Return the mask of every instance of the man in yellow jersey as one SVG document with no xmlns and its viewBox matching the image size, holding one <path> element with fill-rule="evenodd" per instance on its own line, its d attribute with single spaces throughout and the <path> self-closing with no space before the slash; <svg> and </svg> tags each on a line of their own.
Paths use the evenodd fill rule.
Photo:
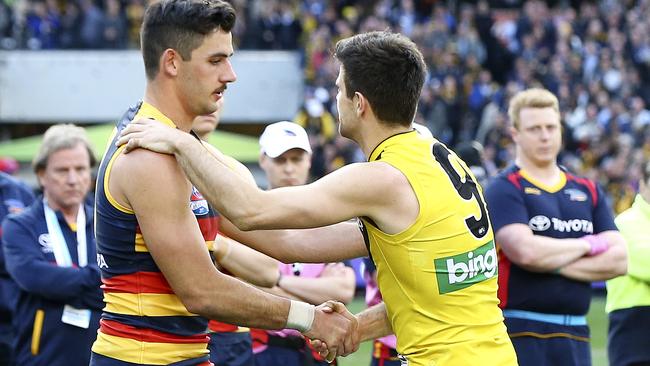
<svg viewBox="0 0 650 366">
<path fill-rule="evenodd" d="M 90 362 L 92 366 L 147 365 L 210 365 L 208 347 L 207 318 L 240 325 L 272 329 L 293 328 L 312 338 L 326 337 L 338 349 L 352 348 L 347 335 L 356 329 L 356 320 L 331 311 L 327 306 L 318 306 L 273 296 L 218 271 L 211 260 L 206 243 L 212 230 L 209 221 L 200 219 L 198 214 L 211 211 L 206 200 L 199 200 L 200 192 L 188 180 L 173 157 L 141 149 L 127 156 L 112 144 L 108 146 L 98 172 L 95 207 L 97 255 L 106 303 Z M 237 80 L 230 61 L 233 53 L 232 36 L 236 15 L 230 3 L 218 0 L 163 0 L 149 5 L 144 16 L 141 33 L 142 51 L 147 79 L 143 100 L 127 111 L 115 127 L 118 132 L 136 118 L 154 118 L 158 124 L 171 126 L 202 145 L 196 135 L 189 133 L 195 117 L 214 112 L 228 84 Z M 241 176 L 249 185 L 255 182 Z"/>
<path fill-rule="evenodd" d="M 205 148 L 191 137 L 144 119 L 135 122 L 124 133 L 118 143 L 124 143 L 130 139 L 127 149 L 142 147 L 174 155 L 190 179 L 216 208 L 240 229 L 312 228 L 337 223 L 357 217 L 378 271 L 378 281 L 385 302 L 359 313 L 358 338 L 372 339 L 394 332 L 397 336 L 397 349 L 403 358 L 403 364 L 413 366 L 452 365 L 516 365 L 516 356 L 507 335 L 497 298 L 497 264 L 492 232 L 482 194 L 468 168 L 456 155 L 435 139 L 423 137 L 413 130 L 412 123 L 426 72 L 422 55 L 413 42 L 401 35 L 388 32 L 369 32 L 338 41 L 334 54 L 341 64 L 336 84 L 339 89 L 337 97 L 341 135 L 357 142 L 369 161 L 345 166 L 308 185 L 263 191 L 232 173 L 218 155 L 206 154 Z M 362 248 L 344 246 L 323 241 L 300 253 L 300 260 L 314 260 L 312 250 L 331 257 L 332 253 L 365 254 Z M 258 246 L 263 252 L 277 257 L 278 249 Z M 333 226 L 323 232 L 335 233 L 341 227 Z"/>
</svg>

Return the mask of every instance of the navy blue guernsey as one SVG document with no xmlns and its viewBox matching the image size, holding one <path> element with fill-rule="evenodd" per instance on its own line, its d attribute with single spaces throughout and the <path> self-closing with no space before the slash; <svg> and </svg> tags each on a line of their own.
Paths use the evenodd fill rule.
<svg viewBox="0 0 650 366">
<path fill-rule="evenodd" d="M 495 233 L 506 225 L 518 223 L 528 225 L 534 234 L 558 239 L 577 238 L 610 230 L 617 230 L 603 190 L 596 184 L 590 180 L 573 175 L 562 168 L 562 178 L 560 183 L 553 187 L 548 187 L 536 182 L 517 166 L 511 166 L 503 171 L 489 183 L 485 194 L 489 213 Z M 573 280 L 555 273 L 538 273 L 525 270 L 513 263 L 499 250 L 499 291 L 500 307 L 506 309 L 515 309 L 554 314 L 585 315 L 589 307 L 591 295 L 590 283 Z"/>
</svg>

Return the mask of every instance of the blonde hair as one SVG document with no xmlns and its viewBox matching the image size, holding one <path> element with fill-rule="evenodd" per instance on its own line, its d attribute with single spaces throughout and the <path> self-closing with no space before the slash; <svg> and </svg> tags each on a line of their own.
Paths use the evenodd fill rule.
<svg viewBox="0 0 650 366">
<path fill-rule="evenodd" d="M 61 124 L 50 127 L 45 133 L 42 142 L 38 151 L 32 162 L 33 172 L 38 172 L 46 168 L 49 156 L 60 150 L 74 148 L 81 143 L 87 149 L 90 161 L 89 162 L 91 167 L 95 165 L 96 159 L 84 128 L 71 124 Z"/>
<path fill-rule="evenodd" d="M 511 99 L 509 103 L 508 114 L 510 120 L 515 129 L 519 127 L 520 111 L 525 108 L 552 108 L 559 116 L 559 103 L 557 97 L 548 90 L 539 88 L 532 88 L 516 93 Z"/>
</svg>

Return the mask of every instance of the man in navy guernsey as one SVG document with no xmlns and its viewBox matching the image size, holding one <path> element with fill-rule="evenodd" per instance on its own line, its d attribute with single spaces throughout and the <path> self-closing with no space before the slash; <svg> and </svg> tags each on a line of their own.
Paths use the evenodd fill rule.
<svg viewBox="0 0 650 366">
<path fill-rule="evenodd" d="M 17 296 L 17 289 L 16 285 L 9 275 L 6 270 L 2 247 L 0 241 L 0 365 L 7 365 L 11 364 L 11 345 L 13 338 L 13 332 L 11 327 L 13 302 Z M 16 214 L 20 212 L 30 205 L 34 199 L 32 191 L 28 186 L 4 172 L 0 172 L 0 222 L 9 214 Z M 2 231 L 0 228 L 0 240 L 2 237 Z"/>
<path fill-rule="evenodd" d="M 96 260 L 96 255 L 93 226 L 93 208 L 85 200 L 91 184 L 91 168 L 96 162 L 83 128 L 71 125 L 57 125 L 48 129 L 32 165 L 44 194 L 35 200 L 33 204 L 17 215 L 9 215 L 3 223 L 3 247 L 7 271 L 20 288 L 15 304 L 13 325 L 15 329 L 14 354 L 14 364 L 24 366 L 49 365 L 56 366 L 87 366 L 90 358 L 90 347 L 97 335 L 100 314 L 103 307 L 100 273 Z"/>
<path fill-rule="evenodd" d="M 561 125 L 557 98 L 545 89 L 529 89 L 514 96 L 510 102 L 508 114 L 513 124 L 511 132 L 516 148 L 516 163 L 504 171 L 489 184 L 485 193 L 499 251 L 499 296 L 509 334 L 515 347 L 520 366 L 539 365 L 591 365 L 589 331 L 585 316 L 589 308 L 591 293 L 590 282 L 609 279 L 626 273 L 626 253 L 624 240 L 616 228 L 603 190 L 590 180 L 573 175 L 558 165 L 556 160 L 561 147 Z"/>
</svg>

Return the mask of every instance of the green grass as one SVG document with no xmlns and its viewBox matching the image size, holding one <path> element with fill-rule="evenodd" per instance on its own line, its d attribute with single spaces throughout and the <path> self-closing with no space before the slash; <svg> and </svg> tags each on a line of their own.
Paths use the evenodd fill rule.
<svg viewBox="0 0 650 366">
<path fill-rule="evenodd" d="M 603 295 L 593 297 L 589 314 L 588 315 L 588 320 L 591 330 L 592 342 L 591 340 L 593 366 L 607 366 L 606 346 L 608 321 L 605 311 L 605 299 Z M 344 358 L 339 358 L 339 366 L 364 366 L 369 365 L 370 360 L 371 346 L 371 342 L 363 342 L 358 351 L 351 355 Z M 349 306 L 351 312 L 356 313 L 366 307 L 363 298 L 357 296 Z"/>
</svg>

